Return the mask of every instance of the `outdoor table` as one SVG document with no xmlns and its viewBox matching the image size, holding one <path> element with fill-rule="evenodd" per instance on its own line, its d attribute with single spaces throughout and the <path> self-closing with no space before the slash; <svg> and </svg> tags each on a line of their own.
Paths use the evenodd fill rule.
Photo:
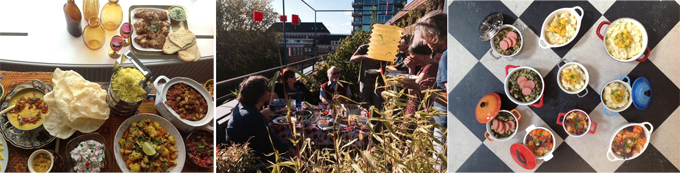
<svg viewBox="0 0 680 173">
<path fill-rule="evenodd" d="M 296 132 L 300 133 L 304 133 L 306 137 L 311 139 L 311 145 L 316 146 L 333 146 L 335 142 L 335 138 L 333 135 L 336 131 L 332 130 L 323 130 L 317 123 L 313 122 L 303 127 L 302 123 L 298 121 L 304 121 L 299 119 L 296 123 Z M 352 145 L 357 147 L 366 146 L 369 144 L 369 137 L 370 131 L 355 128 L 347 129 L 341 126 L 334 127 L 338 129 L 337 134 L 344 142 L 348 142 L 357 139 Z M 282 139 L 286 141 L 293 137 L 292 129 L 290 124 L 278 124 L 272 121 L 269 121 L 268 124 L 272 132 L 277 136 Z M 319 113 L 315 113 L 311 116 L 319 116 Z"/>
<path fill-rule="evenodd" d="M 0 71 L 0 84 L 2 84 L 4 88 L 4 93 L 0 101 L 0 103 L 5 100 L 4 95 L 8 94 L 15 86 L 35 79 L 51 84 L 52 72 L 22 72 Z M 7 142 L 9 152 L 9 156 L 5 156 L 5 159 L 8 159 L 8 165 L 1 165 L 7 167 L 6 172 L 28 172 L 27 162 L 29 157 L 36 149 L 30 149 L 30 150 L 18 148 Z M 114 143 L 118 143 L 114 141 L 115 134 L 119 126 L 129 117 L 125 117 L 110 115 L 103 125 L 97 130 L 94 132 L 101 134 L 105 138 L 107 143 L 105 145 L 108 150 L 113 150 Z M 159 115 L 154 105 L 156 96 L 156 91 L 153 89 L 138 109 L 139 113 L 149 113 Z M 41 149 L 46 149 L 56 151 L 64 150 L 66 145 L 69 141 L 82 133 L 77 132 L 67 139 L 63 140 L 58 138 Z M 183 168 L 183 172 L 212 172 L 214 168 L 209 168 L 207 169 L 192 165 L 187 159 Z M 110 156 L 112 165 L 109 165 L 110 172 L 121 172 L 114 156 Z M 98 82 L 102 87 L 102 89 L 106 89 L 110 83 L 106 82 Z M 62 166 L 63 170 L 53 170 L 53 172 L 67 172 L 68 170 Z M 186 138 L 188 134 L 180 132 L 183 138 Z M 113 151 L 110 153 L 117 152 L 119 151 Z M 65 156 L 60 156 L 65 159 Z"/>
<path fill-rule="evenodd" d="M 630 1 L 570 1 L 566 2 L 546 1 L 484 1 L 480 2 L 462 1 L 453 1 L 447 8 L 450 16 L 448 41 L 449 65 L 448 87 L 452 90 L 448 93 L 449 135 L 448 146 L 455 146 L 449 152 L 448 171 L 473 172 L 524 172 L 528 171 L 545 172 L 659 172 L 663 171 L 678 172 L 680 168 L 680 152 L 677 134 L 680 117 L 680 97 L 678 71 L 680 63 L 677 59 L 680 52 L 677 47 L 680 36 L 680 4 L 675 1 L 636 2 Z M 623 17 L 630 17 L 640 22 L 647 32 L 651 53 L 645 62 L 618 62 L 607 54 L 603 41 L 596 34 L 598 26 L 603 21 L 613 21 Z M 650 107 L 640 110 L 633 105 L 626 110 L 611 117 L 605 116 L 601 102 L 602 88 L 609 82 L 615 80 L 620 76 L 629 76 L 631 85 L 640 77 L 648 78 L 653 91 Z M 522 114 L 517 134 L 509 140 L 489 142 L 484 136 L 486 126 L 475 119 L 475 109 L 480 99 L 490 93 L 497 93 L 501 99 L 501 110 L 517 109 Z M 481 41 L 478 37 L 480 23 L 487 15 L 499 12 L 503 14 L 504 23 L 527 28 L 522 31 L 524 41 L 522 50 L 514 57 L 497 59 L 489 55 L 490 46 L 489 41 Z M 515 105 L 506 95 L 504 86 L 507 65 L 524 66 L 536 68 L 546 82 L 542 107 Z M 585 12 L 580 29 L 571 43 L 559 48 L 543 49 L 538 45 L 542 24 L 549 14 L 560 8 L 572 8 L 579 5 Z M 531 125 L 548 128 L 555 133 L 555 148 L 552 159 L 546 162 L 539 159 L 535 170 L 526 170 L 516 163 L 510 149 L 512 144 L 522 143 L 526 128 Z M 623 124 L 649 122 L 654 126 L 648 147 L 638 158 L 625 161 L 609 161 L 606 155 L 614 133 Z M 589 93 L 583 98 L 563 92 L 557 84 L 558 63 L 561 59 L 583 64 L 590 75 L 590 81 L 586 86 Z M 583 109 L 598 126 L 595 133 L 579 137 L 569 136 L 561 125 L 556 124 L 559 113 L 565 113 L 573 109 Z M 602 27 L 602 33 L 610 26 Z"/>
</svg>

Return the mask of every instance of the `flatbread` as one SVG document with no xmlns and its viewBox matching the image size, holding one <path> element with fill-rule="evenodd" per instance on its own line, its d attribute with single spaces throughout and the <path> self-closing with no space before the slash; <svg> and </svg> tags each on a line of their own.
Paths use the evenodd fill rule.
<svg viewBox="0 0 680 173">
<path fill-rule="evenodd" d="M 73 71 L 63 71 L 58 68 L 54 71 L 52 80 L 54 87 L 53 91 L 49 93 L 45 96 L 45 100 L 49 106 L 48 113 L 44 115 L 45 118 L 44 123 L 45 129 L 52 135 L 64 139 L 70 137 L 76 130 L 84 133 L 88 133 L 97 130 L 108 118 L 110 112 L 110 108 L 106 102 L 106 91 L 102 89 L 100 85 L 86 80 L 79 74 Z"/>
<path fill-rule="evenodd" d="M 178 58 L 183 61 L 186 62 L 192 62 L 197 58 L 196 56 L 198 51 L 198 47 L 195 43 L 194 45 L 185 50 L 179 51 L 179 53 Z"/>
<path fill-rule="evenodd" d="M 199 60 L 201 57 L 201 56 L 198 46 L 196 46 L 196 56 L 194 60 L 194 62 Z"/>
<path fill-rule="evenodd" d="M 179 47 L 185 48 L 192 45 L 190 44 L 193 42 L 195 42 L 196 38 L 195 34 L 194 34 L 189 30 L 178 30 L 180 31 L 173 32 L 168 35 L 168 39 L 173 43 Z"/>
<path fill-rule="evenodd" d="M 163 50 L 162 48 L 163 53 L 170 54 L 174 54 L 181 50 L 182 50 L 182 48 L 178 46 L 173 43 L 168 39 L 166 39 L 164 43 Z"/>
<path fill-rule="evenodd" d="M 48 113 L 43 115 L 44 116 L 43 127 L 48 131 L 50 135 L 63 139 L 67 139 L 76 131 L 66 124 L 62 123 L 64 114 L 60 109 L 53 108 L 50 106 Z M 43 98 L 48 105 L 55 105 L 59 104 L 54 96 L 56 92 L 52 91 L 47 94 Z"/>
</svg>

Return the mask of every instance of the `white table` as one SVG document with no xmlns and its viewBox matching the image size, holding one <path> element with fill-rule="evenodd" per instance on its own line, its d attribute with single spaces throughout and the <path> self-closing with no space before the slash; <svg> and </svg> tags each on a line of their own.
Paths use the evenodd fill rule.
<svg viewBox="0 0 680 173">
<path fill-rule="evenodd" d="M 2 1 L 0 16 L 3 16 L 3 21 L 0 25 L 0 33 L 28 33 L 27 36 L 0 36 L 0 63 L 7 63 L 61 67 L 111 67 L 115 60 L 108 57 L 109 46 L 112 36 L 120 34 L 119 30 L 106 30 L 106 42 L 103 47 L 97 50 L 88 49 L 82 41 L 82 37 L 74 37 L 67 32 L 63 7 L 67 0 L 51 0 L 49 1 Z M 129 7 L 133 5 L 183 5 L 188 11 L 188 27 L 194 34 L 214 36 L 215 22 L 215 13 L 216 5 L 215 1 L 173 0 L 158 1 L 144 0 L 121 0 L 119 3 L 123 11 L 123 23 L 128 21 Z M 150 57 L 138 56 L 145 65 L 161 65 L 182 63 L 174 54 L 160 57 Z M 215 46 L 214 39 L 196 39 L 203 60 L 213 61 Z M 83 0 L 75 0 L 82 14 Z M 101 8 L 109 1 L 100 0 L 99 5 L 101 14 Z M 81 23 L 84 29 L 86 23 L 84 18 Z M 122 53 L 127 52 L 127 47 L 119 51 Z"/>
</svg>

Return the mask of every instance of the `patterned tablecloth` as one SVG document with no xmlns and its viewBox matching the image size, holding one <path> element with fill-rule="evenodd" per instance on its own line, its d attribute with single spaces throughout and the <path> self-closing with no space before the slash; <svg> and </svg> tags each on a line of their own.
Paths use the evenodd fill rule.
<svg viewBox="0 0 680 173">
<path fill-rule="evenodd" d="M 4 96 L 8 93 L 17 85 L 35 79 L 51 84 L 52 72 L 16 72 L 0 71 L 0 84 L 2 84 L 4 88 L 4 93 L 0 101 L 4 100 Z M 27 161 L 29 156 L 35 150 L 28 150 L 15 147 L 8 143 L 9 156 L 8 165 L 1 165 L 3 166 L 7 166 L 6 172 L 28 172 Z M 106 147 L 113 146 L 114 137 L 119 125 L 123 123 L 127 118 L 113 115 L 111 115 L 103 125 L 99 129 L 95 131 L 105 137 L 107 141 Z M 155 90 L 153 90 L 138 109 L 139 113 L 146 113 L 159 114 L 154 106 L 155 98 Z M 59 139 L 59 138 L 42 148 L 45 149 L 59 151 L 64 149 L 66 143 L 77 136 L 82 134 L 78 132 L 66 140 Z M 201 168 L 193 165 L 187 160 L 183 168 L 183 172 L 213 172 L 214 168 Z M 120 172 L 114 157 L 110 167 L 112 172 Z M 98 83 L 104 88 L 108 87 L 108 83 L 102 83 Z M 181 133 L 182 137 L 185 138 L 188 134 Z M 53 172 L 63 172 L 65 171 L 53 170 Z"/>
</svg>

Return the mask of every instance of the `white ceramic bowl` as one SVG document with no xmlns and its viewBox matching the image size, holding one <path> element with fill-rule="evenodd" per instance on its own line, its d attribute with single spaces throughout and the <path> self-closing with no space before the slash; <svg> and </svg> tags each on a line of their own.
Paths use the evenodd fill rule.
<svg viewBox="0 0 680 173">
<path fill-rule="evenodd" d="M 521 114 L 515 109 L 514 109 L 510 111 L 504 110 L 500 110 L 500 112 L 505 112 L 511 114 L 515 120 L 515 124 L 514 133 L 507 137 L 503 138 L 495 138 L 494 134 L 496 133 L 492 130 L 491 124 L 493 120 L 493 119 L 490 121 L 486 123 L 486 128 L 487 132 L 485 133 L 485 137 L 491 142 L 495 141 L 496 140 L 501 141 L 505 141 L 511 139 L 517 132 L 519 125 L 519 121 L 521 118 Z M 515 112 L 516 114 L 512 113 Z"/>
<path fill-rule="evenodd" d="M 48 151 L 44 149 L 40 149 L 35 151 L 29 156 L 28 163 L 28 168 L 31 173 L 36 173 L 36 172 L 33 167 L 33 161 L 35 157 L 37 157 L 38 154 L 44 153 L 50 156 L 50 165 L 46 172 L 50 172 L 54 165 L 54 158 L 53 154 Z M 6 166 L 8 165 L 4 165 L 2 166 Z M 8 159 L 8 158 L 9 157 L 5 158 Z"/>
<path fill-rule="evenodd" d="M 625 86 L 629 95 L 627 102 L 627 104 L 623 107 L 616 109 L 611 108 L 606 105 L 604 101 L 603 96 L 600 96 L 601 101 L 603 104 L 604 113 L 608 116 L 610 117 L 614 115 L 619 112 L 621 112 L 629 108 L 632 102 L 632 89 L 630 85 L 630 78 L 626 76 L 621 76 L 616 80 L 608 82 L 601 90 L 601 94 L 604 94 L 604 89 L 610 84 L 616 82 L 621 84 Z M 623 78 L 627 79 L 627 82 L 622 81 Z M 612 112 L 610 115 L 608 111 Z"/>
<path fill-rule="evenodd" d="M 551 134 L 553 145 L 552 149 L 547 153 L 543 155 L 545 156 L 536 156 L 536 160 L 541 159 L 545 161 L 548 161 L 553 158 L 553 154 L 552 153 L 554 152 L 556 144 L 555 143 L 555 137 L 554 133 L 550 130 L 546 128 L 542 127 L 537 127 L 534 125 L 530 125 L 526 130 L 526 134 L 523 140 L 522 141 L 525 146 L 526 146 L 526 140 L 531 131 L 538 129 L 542 129 L 547 131 Z M 533 154 L 533 151 L 532 152 Z"/>
<path fill-rule="evenodd" d="M 516 27 L 512 25 L 506 24 L 504 26 L 503 24 L 499 30 L 499 32 L 504 29 L 507 28 L 512 28 L 516 31 L 518 35 L 520 40 L 518 44 L 520 44 L 519 50 L 513 54 L 509 55 L 502 55 L 498 53 L 494 45 L 495 40 L 494 39 L 495 37 L 490 39 L 490 45 L 492 49 L 492 51 L 491 55 L 495 57 L 494 53 L 495 54 L 498 54 L 501 56 L 495 58 L 506 57 L 512 57 L 520 53 L 524 44 L 524 38 L 521 31 Z"/>
<path fill-rule="evenodd" d="M 608 55 L 613 59 L 617 61 L 624 62 L 629 62 L 637 60 L 646 60 L 649 55 L 650 51 L 651 50 L 647 47 L 648 45 L 648 34 L 646 30 L 642 24 L 638 21 L 634 19 L 630 18 L 620 18 L 610 23 L 608 21 L 604 21 L 600 23 L 596 31 L 596 34 L 603 40 L 603 44 Z M 615 24 L 620 21 L 627 21 L 632 23 L 639 27 L 643 35 L 642 36 L 642 48 L 643 50 L 638 54 L 627 60 L 620 60 L 615 58 L 611 55 L 607 49 L 606 42 L 607 36 L 605 31 L 604 36 L 600 35 L 600 31 L 602 26 L 606 24 L 611 24 L 609 25 Z M 647 49 L 647 53 L 645 57 L 641 56 L 645 53 L 645 48 Z M 608 27 L 606 31 L 609 31 L 609 27 Z"/>
<path fill-rule="evenodd" d="M 649 144 L 651 138 L 651 134 L 653 130 L 653 126 L 648 122 L 644 122 L 642 123 L 633 123 L 625 124 L 620 127 L 615 131 L 614 132 L 609 143 L 607 150 L 607 157 L 610 161 L 625 160 L 630 160 L 635 158 L 642 154 L 645 151 Z M 645 134 L 646 140 L 645 144 L 642 150 L 638 153 L 628 158 L 624 159 L 623 157 L 615 155 L 613 151 L 612 150 L 612 142 L 613 142 L 616 135 L 618 133 L 625 128 L 631 126 L 642 126 L 643 129 Z M 649 125 L 649 129 L 644 125 Z M 614 157 L 610 157 L 610 155 L 612 156 Z"/>
<path fill-rule="evenodd" d="M 529 105 L 533 104 L 542 99 L 542 97 L 544 92 L 545 84 L 544 80 L 542 76 L 536 69 L 529 67 L 520 67 L 508 65 L 507 67 L 506 65 L 506 75 L 507 73 L 504 83 L 504 88 L 506 95 L 510 100 L 516 104 L 521 105 Z M 510 77 L 516 72 L 522 69 L 529 69 L 533 71 L 540 77 L 541 81 L 541 93 L 535 100 L 528 102 L 521 102 L 513 97 L 510 93 L 508 88 L 509 82 Z M 517 67 L 512 70 L 513 71 L 507 72 L 508 69 L 513 67 Z M 538 104 L 542 105 L 542 102 Z"/>
<path fill-rule="evenodd" d="M 581 25 L 584 12 L 582 8 L 579 6 L 574 6 L 576 7 L 568 8 L 564 8 L 558 9 L 549 14 L 547 18 L 545 19 L 541 28 L 541 32 L 540 37 L 538 43 L 539 47 L 546 49 L 550 48 L 561 47 L 566 45 L 573 41 L 578 34 L 580 30 Z M 554 45 L 547 42 L 545 36 L 545 27 L 550 26 L 550 22 L 558 15 L 566 12 L 570 13 L 576 18 L 577 22 L 576 30 L 575 32 L 576 34 L 566 42 L 562 44 L 558 45 Z M 577 10 L 581 11 L 581 15 L 580 15 L 575 11 Z"/>
<path fill-rule="evenodd" d="M 159 125 L 165 129 L 169 134 L 175 138 L 175 146 L 178 151 L 178 157 L 176 160 L 178 164 L 168 171 L 171 172 L 182 172 L 186 159 L 186 150 L 185 146 L 184 141 L 178 130 L 167 120 L 157 115 L 144 113 L 127 118 L 119 127 L 115 135 L 114 140 L 114 155 L 118 166 L 122 172 L 131 172 L 127 167 L 123 161 L 122 156 L 120 152 L 118 152 L 121 148 L 117 141 L 121 139 L 126 129 L 130 127 L 132 122 L 138 122 L 144 119 L 149 119 L 152 121 L 159 123 Z"/>
<path fill-rule="evenodd" d="M 580 109 L 574 109 L 566 113 L 561 113 L 558 115 L 557 122 L 558 125 L 562 125 L 565 132 L 571 136 L 576 137 L 581 137 L 589 133 L 594 134 L 596 131 L 597 127 L 597 123 L 593 122 L 589 116 L 586 112 Z M 566 129 L 566 123 L 564 123 L 566 120 L 567 115 L 573 112 L 577 112 L 576 111 L 583 113 L 587 119 L 588 123 L 588 127 L 587 128 L 585 128 L 589 130 L 587 131 L 582 134 L 573 134 L 569 133 Z M 591 131 L 590 128 L 593 127 L 595 128 Z M 560 120 L 561 118 L 561 122 Z"/>
<path fill-rule="evenodd" d="M 153 84 L 157 92 L 155 102 L 155 106 L 158 111 L 163 117 L 167 119 L 173 124 L 182 132 L 189 133 L 195 130 L 203 127 L 208 128 L 212 130 L 212 126 L 210 126 L 214 116 L 214 109 L 215 107 L 213 102 L 212 97 L 206 89 L 199 83 L 189 78 L 181 77 L 177 77 L 170 79 L 162 75 L 157 77 Z M 206 116 L 202 119 L 198 121 L 192 121 L 183 119 L 170 107 L 164 103 L 167 99 L 166 94 L 169 88 L 173 85 L 178 83 L 183 82 L 197 90 L 205 100 L 208 105 L 208 110 Z M 162 80 L 166 81 L 165 84 L 157 84 Z"/>
<path fill-rule="evenodd" d="M 581 98 L 585 97 L 588 93 L 587 87 L 589 83 L 589 74 L 587 70 L 582 64 L 575 62 L 567 62 L 566 60 L 562 60 L 568 63 L 561 66 L 560 67 L 557 74 L 557 82 L 561 90 L 565 92 L 565 93 L 572 94 L 577 94 L 578 97 Z M 573 65 L 573 64 L 577 65 L 585 74 L 585 83 L 583 87 L 579 90 L 575 91 L 570 91 L 566 90 L 562 84 L 561 79 L 561 75 L 563 71 L 564 68 L 569 65 Z M 584 91 L 585 90 L 586 91 L 585 94 L 581 95 L 578 94 Z M 559 62 L 558 65 L 559 67 Z"/>
</svg>

